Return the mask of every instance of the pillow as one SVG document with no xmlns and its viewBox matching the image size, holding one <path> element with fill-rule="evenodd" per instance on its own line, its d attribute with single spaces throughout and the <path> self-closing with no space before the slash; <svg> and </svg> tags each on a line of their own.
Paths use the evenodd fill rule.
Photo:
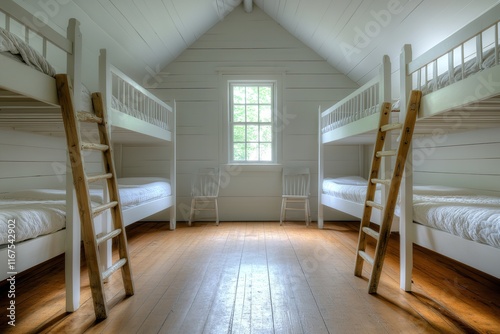
<svg viewBox="0 0 500 334">
<path fill-rule="evenodd" d="M 359 185 L 366 186 L 368 182 L 368 180 L 358 176 L 347 176 L 343 177 L 333 178 L 332 181 L 338 184 L 349 185 Z"/>
</svg>

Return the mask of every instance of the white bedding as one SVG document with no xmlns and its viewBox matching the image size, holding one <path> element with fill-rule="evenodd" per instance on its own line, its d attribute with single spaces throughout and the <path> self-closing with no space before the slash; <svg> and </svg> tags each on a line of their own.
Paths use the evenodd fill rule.
<svg viewBox="0 0 500 334">
<path fill-rule="evenodd" d="M 56 74 L 55 70 L 48 62 L 48 61 L 35 50 L 25 42 L 15 35 L 4 29 L 0 27 L 0 52 L 8 52 L 14 55 L 19 55 L 24 63 L 31 67 L 36 69 L 48 75 L 53 76 Z"/>
<path fill-rule="evenodd" d="M 16 223 L 16 242 L 55 232 L 65 227 L 65 199 L 66 193 L 64 189 L 34 189 L 0 194 L 0 245 L 7 243 L 7 223 L 9 219 L 15 219 Z M 171 195 L 170 183 L 167 179 L 159 178 L 123 178 L 118 179 L 122 209 L 126 209 L 148 201 L 165 197 Z M 103 202 L 103 198 L 102 189 L 95 188 L 91 190 L 91 201 L 96 205 Z"/>
<path fill-rule="evenodd" d="M 466 239 L 500 248 L 500 197 L 476 194 L 470 189 L 439 186 L 414 186 L 413 205 L 413 215 L 414 221 L 420 224 L 435 228 Z M 331 178 L 325 178 L 323 182 L 323 193 L 361 204 L 365 201 L 367 179 L 363 183 L 362 178 L 354 177 L 348 177 L 339 179 Z M 380 203 L 380 194 L 378 190 L 375 201 Z"/>
</svg>

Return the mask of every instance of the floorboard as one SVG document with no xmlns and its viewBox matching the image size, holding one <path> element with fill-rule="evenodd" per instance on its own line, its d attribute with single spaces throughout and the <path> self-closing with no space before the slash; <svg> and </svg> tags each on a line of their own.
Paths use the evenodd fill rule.
<svg viewBox="0 0 500 334">
<path fill-rule="evenodd" d="M 330 221 L 321 231 L 313 224 L 308 228 L 302 223 L 286 223 L 283 227 L 276 222 L 222 222 L 218 227 L 211 223 L 197 223 L 190 228 L 180 222 L 176 231 L 170 231 L 166 223 L 140 222 L 127 227 L 127 231 L 135 288 L 135 296 L 125 297 L 120 275 L 113 275 L 105 285 L 107 297 L 113 305 L 108 318 L 98 323 L 95 319 L 84 258 L 82 264 L 81 308 L 73 313 L 65 313 L 64 274 L 64 258 L 60 256 L 16 276 L 16 327 L 7 325 L 8 287 L 5 281 L 0 283 L 1 333 L 14 333 L 282 333 L 500 333 L 500 280 L 416 246 L 412 293 L 399 290 L 399 258 L 397 234 L 392 235 L 377 295 L 367 294 L 369 265 L 365 264 L 362 278 L 353 276 L 354 258 L 358 233 L 356 223 Z"/>
</svg>

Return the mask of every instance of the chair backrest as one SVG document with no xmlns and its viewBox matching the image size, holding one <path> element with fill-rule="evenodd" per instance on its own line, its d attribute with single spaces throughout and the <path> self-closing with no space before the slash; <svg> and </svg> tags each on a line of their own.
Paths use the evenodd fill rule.
<svg viewBox="0 0 500 334">
<path fill-rule="evenodd" d="M 203 168 L 198 170 L 192 182 L 191 195 L 199 197 L 218 197 L 220 180 L 220 172 L 219 168 Z"/>
<path fill-rule="evenodd" d="M 283 168 L 282 177 L 282 188 L 283 186 L 282 195 L 285 196 L 306 196 L 306 197 L 310 195 L 310 173 L 309 168 Z"/>
</svg>

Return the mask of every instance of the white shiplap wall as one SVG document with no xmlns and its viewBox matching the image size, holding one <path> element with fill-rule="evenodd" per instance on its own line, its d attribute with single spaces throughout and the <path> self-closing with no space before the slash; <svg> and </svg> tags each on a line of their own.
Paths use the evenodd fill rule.
<svg viewBox="0 0 500 334">
<path fill-rule="evenodd" d="M 64 189 L 65 185 L 66 153 L 66 144 L 64 138 L 49 137 L 36 134 L 17 131 L 0 130 L 0 192 L 4 192 L 36 188 L 55 188 Z"/>
<path fill-rule="evenodd" d="M 500 195 L 500 128 L 492 128 L 456 133 L 436 132 L 435 136 L 418 137 L 414 139 L 413 161 L 414 179 L 414 184 L 433 184 L 458 187 L 463 187 L 475 189 L 479 192 L 484 191 L 493 192 Z"/>
<path fill-rule="evenodd" d="M 311 192 L 312 196 L 313 219 L 316 219 L 317 194 L 317 126 L 318 104 L 328 106 L 342 98 L 358 86 L 286 31 L 257 7 L 249 14 L 238 6 L 235 10 L 202 36 L 175 60 L 162 70 L 163 75 L 158 77 L 152 91 L 163 99 L 175 98 L 177 103 L 177 167 L 179 220 L 187 219 L 186 214 L 189 202 L 191 176 L 197 168 L 207 166 L 219 166 L 226 162 L 220 151 L 223 114 L 218 69 L 230 67 L 260 68 L 267 67 L 284 68 L 283 81 L 283 107 L 291 117 L 282 130 L 283 148 L 281 153 L 283 165 L 310 167 L 312 173 Z M 222 220 L 278 220 L 281 200 L 281 165 L 265 168 L 251 167 L 224 172 L 220 196 L 220 214 Z M 351 154 L 357 159 L 358 147 L 352 147 L 341 154 Z"/>
</svg>

